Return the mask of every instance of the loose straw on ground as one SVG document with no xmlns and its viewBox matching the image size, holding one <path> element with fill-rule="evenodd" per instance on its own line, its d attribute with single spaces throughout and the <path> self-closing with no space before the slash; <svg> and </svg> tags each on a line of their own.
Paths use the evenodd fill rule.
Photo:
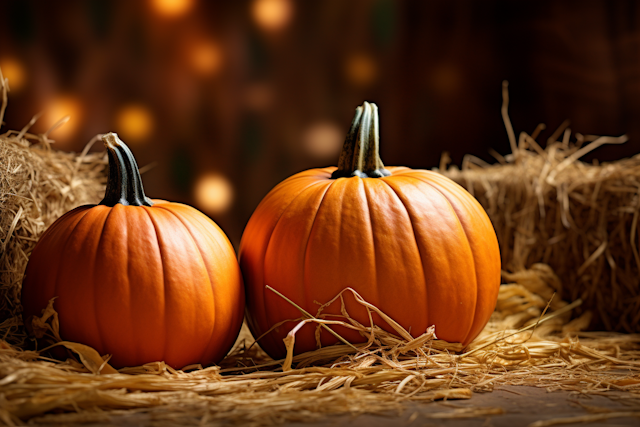
<svg viewBox="0 0 640 427">
<path fill-rule="evenodd" d="M 355 328 L 371 339 L 355 353 L 351 347 L 341 344 L 292 357 L 288 371 L 283 369 L 284 361 L 271 361 L 257 346 L 249 347 L 252 341 L 246 329 L 233 352 L 217 367 L 193 367 L 177 372 L 161 362 L 125 369 L 113 374 L 88 348 L 68 346 L 81 355 L 81 363 L 70 359 L 65 362 L 48 361 L 36 352 L 22 350 L 4 343 L 0 345 L 0 386 L 5 397 L 0 403 L 0 415 L 9 425 L 28 420 L 32 424 L 114 422 L 125 417 L 129 423 L 144 422 L 194 424 L 202 422 L 231 422 L 254 425 L 269 425 L 284 422 L 318 420 L 330 414 L 388 413 L 401 410 L 404 402 L 470 398 L 473 392 L 487 392 L 500 385 L 524 385 L 589 394 L 614 390 L 625 393 L 630 401 L 640 404 L 640 335 L 582 332 L 584 318 L 568 322 L 571 305 L 559 300 L 549 305 L 551 312 L 540 318 L 548 302 L 540 295 L 552 292 L 556 278 L 547 266 L 537 264 L 535 268 L 511 277 L 513 283 L 501 287 L 497 309 L 487 327 L 460 357 L 454 351 L 459 345 L 436 340 L 433 327 L 411 340 L 389 333 L 375 325 L 363 326 L 349 318 L 341 319 L 342 326 Z M 374 313 L 385 314 L 360 298 L 362 304 Z"/>
</svg>

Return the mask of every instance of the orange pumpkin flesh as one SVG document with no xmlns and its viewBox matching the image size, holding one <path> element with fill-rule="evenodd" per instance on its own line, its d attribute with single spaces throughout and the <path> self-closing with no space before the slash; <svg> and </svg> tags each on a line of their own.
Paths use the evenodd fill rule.
<svg viewBox="0 0 640 427">
<path fill-rule="evenodd" d="M 111 364 L 117 367 L 138 365 L 162 360 L 176 369 L 194 363 L 210 364 L 223 358 L 237 337 L 243 319 L 244 295 L 241 275 L 233 247 L 218 226 L 203 214 L 190 206 L 145 198 L 133 155 L 114 134 L 108 134 L 104 140 L 110 155 L 109 183 L 103 204 L 83 206 L 69 212 L 55 222 L 42 237 L 31 255 L 23 283 L 22 298 L 25 319 L 39 314 L 51 298 L 56 297 L 54 305 L 59 314 L 61 336 L 66 340 L 88 344 L 102 354 L 112 354 Z"/>
<path fill-rule="evenodd" d="M 437 337 L 448 341 L 468 344 L 484 327 L 495 307 L 500 280 L 500 253 L 494 229 L 481 205 L 459 185 L 435 172 L 398 167 L 384 168 L 377 152 L 377 111 L 365 102 L 364 113 L 357 114 L 337 168 L 312 169 L 292 176 L 275 187 L 259 205 L 245 229 L 240 248 L 240 260 L 247 291 L 247 319 L 254 336 L 259 337 L 279 322 L 300 317 L 298 309 L 264 287 L 270 285 L 315 316 L 319 306 L 316 302 L 326 303 L 347 286 L 354 289 L 416 336 L 435 324 Z M 287 322 L 262 338 L 259 343 L 272 357 L 279 358 L 286 354 L 282 339 L 295 323 Z M 315 326 L 306 325 L 296 335 L 295 354 L 316 349 Z M 346 308 L 350 316 L 366 326 L 370 323 L 367 312 L 350 297 L 345 297 Z M 361 335 L 345 329 L 332 327 L 353 343 L 366 341 Z M 321 345 L 332 345 L 338 339 L 322 331 Z M 323 313 L 340 314 L 340 302 L 325 309 Z M 379 326 L 394 332 L 377 315 L 374 319 Z M 362 125 L 363 120 L 371 121 L 370 126 Z"/>
</svg>

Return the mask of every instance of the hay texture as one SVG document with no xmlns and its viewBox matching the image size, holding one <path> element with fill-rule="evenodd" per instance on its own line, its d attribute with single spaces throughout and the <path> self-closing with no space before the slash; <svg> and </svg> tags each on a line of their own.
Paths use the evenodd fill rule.
<svg viewBox="0 0 640 427">
<path fill-rule="evenodd" d="M 45 134 L 33 134 L 28 131 L 37 120 L 37 116 L 20 131 L 7 131 L 0 136 L 0 336 L 21 347 L 25 337 L 21 316 L 20 293 L 23 276 L 29 256 L 41 234 L 61 215 L 79 205 L 99 202 L 104 195 L 108 167 L 106 154 L 66 153 L 52 149 L 53 140 L 49 138 L 49 133 L 58 126 L 63 125 L 69 118 L 63 118 Z M 2 102 L 0 109 L 0 125 L 7 105 L 8 82 L 3 78 L 0 71 Z"/>
<path fill-rule="evenodd" d="M 576 134 L 572 135 L 567 121 L 549 137 L 544 148 L 535 140 L 544 126 L 540 124 L 531 135 L 521 131 L 517 141 L 507 115 L 508 97 L 506 83 L 503 88 L 503 114 L 513 153 L 504 157 L 496 154 L 499 164 L 490 165 L 472 156 L 466 156 L 461 169 L 447 166 L 448 160 L 445 156 L 439 171 L 463 186 L 476 197 L 487 211 L 496 229 L 502 255 L 503 269 L 517 272 L 540 262 L 549 264 L 560 278 L 563 286 L 559 291 L 564 299 L 571 301 L 582 298 L 584 309 L 593 311 L 593 327 L 614 331 L 640 332 L 640 267 L 638 218 L 640 211 L 640 155 L 606 164 L 587 164 L 578 159 L 603 144 L 618 144 L 626 141 L 626 136 L 615 138 Z"/>
<path fill-rule="evenodd" d="M 205 368 L 193 366 L 177 371 L 160 362 L 115 371 L 108 364 L 108 359 L 82 344 L 59 342 L 79 356 L 63 362 L 47 359 L 44 353 L 23 350 L 0 341 L 0 419 L 8 425 L 68 425 L 84 423 L 166 425 L 238 424 L 259 426 L 320 420 L 331 414 L 397 414 L 406 402 L 427 402 L 443 399 L 467 399 L 477 392 L 488 392 L 502 385 L 526 385 L 585 394 L 613 395 L 629 407 L 629 413 L 636 414 L 640 403 L 640 336 L 632 334 L 580 332 L 589 322 L 584 316 L 569 322 L 570 312 L 579 302 L 571 304 L 557 299 L 546 300 L 546 295 L 553 295 L 558 279 L 546 264 L 508 276 L 512 283 L 501 286 L 497 309 L 484 332 L 467 348 L 437 340 L 433 326 L 414 338 L 376 308 L 356 295 L 356 299 L 372 313 L 377 313 L 395 328 L 393 335 L 375 325 L 360 325 L 343 312 L 342 319 L 302 316 L 298 324 L 315 323 L 331 327 L 337 324 L 359 331 L 369 342 L 358 345 L 356 351 L 342 343 L 278 361 L 271 360 L 257 347 L 245 328 L 234 349 L 220 365 Z M 464 418 L 502 414 L 503 408 L 471 408 L 458 411 L 430 413 L 429 418 Z M 57 335 L 54 310 L 43 313 L 51 336 Z M 295 338 L 295 327 L 287 338 L 290 349 Z M 340 304 L 340 294 L 333 303 Z"/>
</svg>

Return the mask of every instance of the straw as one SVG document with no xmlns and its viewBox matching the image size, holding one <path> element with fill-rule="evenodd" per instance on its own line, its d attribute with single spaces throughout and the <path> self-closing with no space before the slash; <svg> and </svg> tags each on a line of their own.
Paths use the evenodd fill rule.
<svg viewBox="0 0 640 427">
<path fill-rule="evenodd" d="M 504 156 L 494 153 L 500 164 L 490 165 L 466 157 L 461 169 L 447 164 L 448 155 L 441 163 L 440 172 L 457 182 L 474 195 L 487 211 L 496 230 L 501 249 L 503 268 L 511 272 L 520 271 L 540 262 L 549 264 L 559 276 L 563 285 L 560 296 L 567 301 L 584 300 L 582 310 L 592 310 L 592 327 L 615 331 L 640 332 L 640 254 L 638 248 L 638 217 L 640 209 L 640 155 L 610 163 L 592 164 L 581 162 L 580 158 L 605 144 L 620 144 L 627 141 L 627 136 L 612 137 L 575 134 L 573 138 L 566 120 L 547 139 L 546 147 L 542 148 L 537 140 L 543 128 L 540 124 L 532 134 L 520 132 L 520 143 L 516 144 L 514 133 L 507 113 L 508 95 L 506 81 L 503 85 L 503 116 L 513 153 Z"/>
</svg>

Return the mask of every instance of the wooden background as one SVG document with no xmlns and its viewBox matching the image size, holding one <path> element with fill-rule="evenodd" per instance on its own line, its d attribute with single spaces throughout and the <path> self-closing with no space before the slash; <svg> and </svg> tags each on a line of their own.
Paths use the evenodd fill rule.
<svg viewBox="0 0 640 427">
<path fill-rule="evenodd" d="M 186 12 L 173 16 L 162 15 L 154 1 L 92 0 L 46 2 L 17 0 L 0 2 L 0 66 L 14 82 L 3 129 L 20 129 L 38 110 L 46 113 L 34 129 L 43 133 L 51 123 L 46 114 L 59 99 L 72 100 L 70 130 L 51 133 L 60 149 L 79 151 L 94 134 L 110 131 L 122 132 L 116 119 L 126 104 L 143 106 L 153 122 L 145 136 L 130 144 L 141 165 L 156 165 L 143 176 L 148 195 L 207 208 L 193 191 L 203 175 L 214 172 L 230 183 L 234 198 L 227 207 L 209 212 L 236 245 L 252 210 L 272 187 L 291 174 L 310 168 L 336 164 L 341 135 L 346 133 L 355 107 L 367 99 L 380 106 L 382 157 L 386 164 L 425 168 L 436 166 L 443 150 L 449 151 L 457 165 L 468 152 L 491 162 L 490 147 L 505 155 L 509 146 L 500 115 L 502 79 L 510 81 L 510 114 L 516 131 L 531 131 L 542 121 L 549 127 L 540 137 L 542 142 L 566 119 L 571 120 L 571 129 L 586 134 L 630 135 L 628 144 L 599 150 L 587 159 L 605 161 L 632 155 L 640 150 L 640 9 L 634 0 L 516 1 L 417 1 L 367 0 L 282 1 L 290 15 L 277 29 L 267 27 L 255 15 L 256 1 L 188 1 Z M 194 66 L 190 52 L 199 45 L 213 45 L 217 54 L 210 68 Z"/>
</svg>

